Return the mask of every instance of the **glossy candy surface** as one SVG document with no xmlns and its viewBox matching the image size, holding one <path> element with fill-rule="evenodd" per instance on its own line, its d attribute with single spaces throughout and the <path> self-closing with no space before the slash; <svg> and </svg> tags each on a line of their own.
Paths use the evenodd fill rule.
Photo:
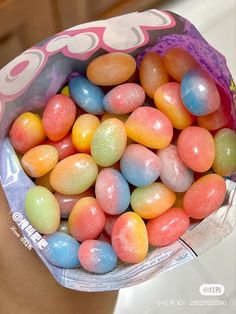
<svg viewBox="0 0 236 314">
<path fill-rule="evenodd" d="M 94 239 L 99 236 L 103 229 L 104 228 L 106 219 L 103 211 L 100 207 L 96 199 L 92 197 L 86 197 L 79 200 L 74 206 L 69 216 L 68 222 L 69 232 L 74 238 L 81 242 L 90 239 Z"/>
<path fill-rule="evenodd" d="M 213 164 L 213 168 L 216 173 L 222 176 L 229 176 L 233 174 L 236 170 L 236 134 L 233 130 L 226 128 L 220 130 L 215 134 L 214 139 L 216 150 L 215 159 Z"/>
<path fill-rule="evenodd" d="M 170 49 L 165 53 L 163 58 L 165 67 L 170 75 L 178 82 L 180 82 L 185 74 L 191 70 L 196 69 L 200 66 L 198 64 L 192 56 L 185 50 L 184 49 L 175 47 Z"/>
<path fill-rule="evenodd" d="M 163 148 L 169 145 L 172 139 L 173 135 L 173 128 L 171 123 L 168 117 L 163 113 L 159 110 L 149 107 L 141 107 L 133 111 L 127 120 L 125 124 L 126 129 L 127 133 L 127 136 L 136 142 L 145 146 L 156 149 Z"/>
<path fill-rule="evenodd" d="M 89 80 L 95 84 L 102 86 L 106 86 L 117 85 L 123 83 L 129 79 L 134 73 L 136 69 L 136 62 L 134 58 L 130 55 L 122 52 L 111 52 L 96 58 L 88 65 L 87 72 L 87 76 Z"/>
<path fill-rule="evenodd" d="M 90 272 L 100 274 L 106 273 L 112 271 L 117 265 L 117 257 L 111 245 L 105 242 L 100 241 L 96 240 L 85 240 L 80 246 L 78 254 L 80 262 L 84 269 L 85 269 Z"/>
<path fill-rule="evenodd" d="M 48 243 L 48 244 L 43 251 L 43 255 L 46 257 L 49 262 L 56 266 L 63 268 L 74 268 L 79 266 L 80 262 L 78 256 L 79 243 L 72 237 L 69 235 L 63 232 L 55 232 L 54 234 L 46 236 L 44 236 L 44 238 Z"/>
<path fill-rule="evenodd" d="M 108 234 L 107 235 L 111 236 L 112 234 L 112 230 L 115 223 L 115 222 L 120 215 L 112 215 L 106 214 L 106 222 L 104 227 L 104 231 Z"/>
<path fill-rule="evenodd" d="M 25 112 L 20 115 L 14 122 L 9 132 L 10 141 L 15 150 L 20 153 L 23 154 L 32 148 L 38 145 L 43 142 L 46 136 L 43 127 L 42 122 L 39 116 L 30 112 Z"/>
<path fill-rule="evenodd" d="M 35 184 L 41 186 L 45 187 L 46 188 L 51 192 L 55 192 L 50 183 L 50 177 L 51 171 L 47 172 L 44 176 L 39 177 L 35 179 Z"/>
<path fill-rule="evenodd" d="M 191 217 L 197 219 L 202 219 L 206 217 L 212 213 L 219 208 L 224 200 L 226 191 L 226 186 L 225 181 L 222 177 L 217 174 L 210 174 L 202 177 L 196 181 L 192 185 L 185 194 L 183 202 L 185 212 Z"/>
<path fill-rule="evenodd" d="M 176 82 L 169 82 L 158 87 L 154 95 L 154 99 L 156 107 L 164 113 L 170 120 L 174 128 L 181 130 L 191 125 L 195 119 L 193 115 L 189 112 L 187 110 L 182 102 L 180 95 L 180 84 Z"/>
<path fill-rule="evenodd" d="M 103 108 L 102 103 L 104 95 L 103 91 L 102 90 L 99 86 L 95 85 L 91 82 L 85 77 L 81 76 L 78 76 L 74 78 L 69 82 L 69 88 L 70 94 L 72 98 L 78 106 L 87 112 L 93 114 L 98 115 L 103 113 Z"/>
<path fill-rule="evenodd" d="M 123 261 L 129 263 L 138 263 L 144 260 L 147 254 L 148 248 L 148 239 L 146 227 L 143 221 L 140 216 L 133 212 L 128 212 L 121 215 L 116 221 L 113 227 L 112 234 L 112 245 L 114 250 L 119 258 Z"/>
<path fill-rule="evenodd" d="M 129 113 L 133 111 L 137 108 L 143 105 L 145 98 L 145 93 L 143 89 L 139 84 L 133 83 L 124 83 L 126 84 L 122 84 L 115 87 L 106 94 L 103 100 L 103 106 L 106 111 L 113 114 L 124 114 Z"/>
<path fill-rule="evenodd" d="M 175 202 L 176 198 L 175 193 L 168 188 L 161 182 L 155 182 L 149 186 L 143 187 L 139 187 L 134 190 L 131 195 L 131 206 L 134 211 L 143 218 L 150 219 L 154 218 L 158 216 L 167 210 L 172 207 Z"/>
<path fill-rule="evenodd" d="M 127 138 L 125 127 L 123 123 L 119 119 L 111 118 L 101 123 L 101 124 L 96 130 L 93 137 L 91 147 L 91 154 L 96 163 L 101 166 L 105 167 L 110 166 L 117 162 L 121 157 L 125 149 Z"/>
<path fill-rule="evenodd" d="M 59 232 L 65 232 L 63 233 L 69 234 L 68 221 L 66 220 L 61 220 L 59 226 L 57 230 Z"/>
<path fill-rule="evenodd" d="M 148 185 L 152 183 L 159 177 L 161 169 L 161 163 L 159 157 L 151 151 L 145 147 L 139 144 L 132 144 L 127 146 L 123 155 L 120 162 L 121 171 L 124 176 L 128 182 L 135 186 L 139 187 L 140 186 L 144 186 Z"/>
<path fill-rule="evenodd" d="M 76 105 L 70 97 L 60 94 L 59 94 L 52 97 L 47 104 L 44 110 L 42 118 L 43 127 L 48 138 L 53 141 L 58 141 L 62 139 L 68 132 L 72 126 L 75 120 L 76 114 Z"/>
<path fill-rule="evenodd" d="M 83 114 L 78 117 L 73 126 L 72 133 L 72 140 L 74 145 L 79 152 L 89 153 L 90 151 L 92 139 L 95 132 L 95 131 L 100 124 L 100 120 L 95 116 L 91 114 Z"/>
<path fill-rule="evenodd" d="M 38 145 L 25 153 L 21 160 L 21 162 L 25 172 L 30 176 L 35 178 L 43 176 L 55 167 L 58 161 L 58 152 L 56 148 L 50 145 Z"/>
<path fill-rule="evenodd" d="M 220 106 L 221 101 L 220 100 L 220 96 L 214 81 L 207 73 L 202 70 L 198 69 L 199 70 L 193 70 L 186 73 L 181 82 L 181 98 L 188 111 L 197 116 L 207 115 L 217 110 Z"/>
<path fill-rule="evenodd" d="M 168 73 L 165 68 L 162 57 L 160 57 L 157 53 L 153 52 L 148 52 L 144 57 L 140 65 L 140 82 L 146 93 L 149 97 L 154 98 L 154 94 L 156 90 L 159 86 L 168 82 L 169 81 L 169 77 Z"/>
<path fill-rule="evenodd" d="M 25 199 L 25 212 L 28 219 L 31 225 L 39 232 L 45 234 L 50 234 L 54 232 L 58 229 L 60 221 L 60 212 L 59 205 L 56 199 L 52 193 L 44 187 L 38 186 L 34 186 L 27 191 Z"/>
<path fill-rule="evenodd" d="M 67 157 L 76 153 L 77 153 L 77 151 L 72 142 L 71 134 L 69 132 L 67 135 L 60 140 L 56 142 L 54 141 L 48 140 L 44 143 L 54 146 L 57 149 L 59 158 L 59 161 L 66 158 Z"/>
<path fill-rule="evenodd" d="M 106 168 L 101 170 L 97 177 L 95 188 L 95 192 L 96 198 L 99 204 L 103 211 L 109 214 L 113 215 L 117 215 L 122 213 L 128 208 L 130 200 L 130 191 L 129 186 L 127 182 L 120 172 L 112 168 Z"/>
<path fill-rule="evenodd" d="M 208 130 L 217 130 L 227 125 L 230 121 L 232 119 L 230 110 L 229 108 L 225 108 L 221 105 L 216 111 L 210 114 L 202 116 L 198 116 L 197 119 L 198 125 Z"/>
<path fill-rule="evenodd" d="M 160 177 L 162 182 L 170 189 L 175 192 L 184 192 L 189 188 L 193 181 L 193 171 L 186 166 L 181 159 L 178 153 L 177 149 L 175 145 L 170 144 L 169 146 L 165 148 L 158 151 L 158 155 L 160 159 L 162 167 Z"/>
<path fill-rule="evenodd" d="M 203 128 L 195 126 L 191 126 L 183 130 L 180 134 L 178 139 L 177 146 L 178 152 L 183 162 L 191 169 L 198 172 L 204 172 L 210 169 L 213 163 L 215 156 L 215 146 L 213 138 L 209 131 Z"/>
<path fill-rule="evenodd" d="M 79 194 L 85 191 L 92 186 L 96 179 L 98 173 L 98 169 L 96 164 L 89 154 L 79 153 L 68 157 L 60 161 L 54 168 L 51 173 L 50 182 L 55 191 L 64 194 Z"/>
<path fill-rule="evenodd" d="M 74 195 L 66 195 L 56 192 L 54 195 L 58 202 L 60 207 L 61 217 L 64 218 L 68 218 L 70 213 L 71 212 L 73 207 L 76 203 L 76 202 L 82 198 L 87 197 L 92 197 L 94 196 L 94 192 L 91 188 L 80 194 Z"/>
</svg>

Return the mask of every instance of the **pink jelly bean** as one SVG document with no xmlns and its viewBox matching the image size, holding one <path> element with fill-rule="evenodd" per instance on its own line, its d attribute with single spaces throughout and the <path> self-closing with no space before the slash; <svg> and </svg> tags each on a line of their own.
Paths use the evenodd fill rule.
<svg viewBox="0 0 236 314">
<path fill-rule="evenodd" d="M 129 113 L 133 111 L 137 108 L 143 105 L 145 98 L 145 93 L 143 89 L 139 84 L 133 83 L 126 83 L 117 86 L 107 93 L 103 100 L 103 106 L 106 111 L 113 114 L 124 114 Z"/>
<path fill-rule="evenodd" d="M 48 139 L 45 143 L 53 146 L 58 150 L 59 160 L 59 161 L 69 156 L 77 153 L 77 151 L 72 142 L 71 134 L 69 132 L 67 135 L 60 140 L 56 142 Z"/>
<path fill-rule="evenodd" d="M 167 147 L 158 151 L 158 155 L 160 159 L 162 166 L 160 177 L 163 183 L 173 191 L 176 192 L 184 192 L 189 188 L 193 181 L 193 171 L 186 166 L 181 159 L 178 153 L 176 146 L 171 144 Z"/>
<path fill-rule="evenodd" d="M 164 246 L 169 245 L 173 243 L 179 239 L 185 232 L 189 226 L 190 222 L 189 218 L 185 212 L 180 208 L 175 208 L 173 207 L 156 218 L 149 220 L 146 226 L 149 240 L 149 244 L 155 246 Z"/>
<path fill-rule="evenodd" d="M 90 239 L 96 239 L 102 231 L 105 225 L 106 220 L 105 215 L 95 198 L 91 197 L 86 197 L 81 199 L 76 203 L 71 212 L 68 221 L 69 231 L 72 236 L 76 239 L 81 242 Z"/>
<path fill-rule="evenodd" d="M 47 104 L 44 111 L 42 119 L 44 129 L 46 133 L 47 137 L 53 141 L 58 141 L 62 139 L 68 132 L 71 128 L 75 120 L 76 116 L 76 105 L 70 97 L 60 94 L 59 94 L 52 97 Z"/>
<path fill-rule="evenodd" d="M 111 236 L 113 227 L 116 221 L 120 215 L 112 215 L 106 214 L 106 221 L 104 229 L 106 233 L 110 236 Z"/>
<path fill-rule="evenodd" d="M 191 217 L 197 219 L 202 219 L 206 217 L 215 211 L 220 207 L 224 200 L 226 192 L 226 184 L 224 179 L 220 176 L 216 174 L 208 174 L 195 181 L 185 194 L 184 197 L 183 204 L 185 212 Z"/>
<path fill-rule="evenodd" d="M 204 172 L 211 168 L 214 161 L 215 155 L 215 147 L 214 140 L 210 132 L 203 128 L 196 126 L 192 126 L 183 130 L 180 134 L 178 139 L 177 146 L 178 152 L 183 162 L 191 169 L 198 172 Z"/>
</svg>

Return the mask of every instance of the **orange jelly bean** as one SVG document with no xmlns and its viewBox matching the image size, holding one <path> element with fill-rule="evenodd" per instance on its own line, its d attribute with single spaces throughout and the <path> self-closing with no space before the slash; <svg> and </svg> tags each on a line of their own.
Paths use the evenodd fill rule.
<svg viewBox="0 0 236 314">
<path fill-rule="evenodd" d="M 154 52 L 148 52 L 144 57 L 140 65 L 140 82 L 146 93 L 149 97 L 154 98 L 154 94 L 156 90 L 159 86 L 168 82 L 169 80 L 169 76 L 164 66 L 164 64 L 161 56 Z"/>
<path fill-rule="evenodd" d="M 198 125 L 208 130 L 217 130 L 225 126 L 230 122 L 231 118 L 231 114 L 230 109 L 227 109 L 225 108 L 221 105 L 218 110 L 210 114 L 202 116 L 198 116 L 197 119 Z"/>
<path fill-rule="evenodd" d="M 134 73 L 136 69 L 136 62 L 134 58 L 130 55 L 122 52 L 111 52 L 100 56 L 96 58 L 88 65 L 87 72 L 87 76 L 90 81 L 97 85 L 104 86 L 118 85 L 128 80 Z"/>
</svg>

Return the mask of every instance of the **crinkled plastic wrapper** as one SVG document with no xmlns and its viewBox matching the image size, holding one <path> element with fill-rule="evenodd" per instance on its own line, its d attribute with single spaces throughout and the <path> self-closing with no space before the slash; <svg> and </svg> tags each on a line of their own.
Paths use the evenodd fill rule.
<svg viewBox="0 0 236 314">
<path fill-rule="evenodd" d="M 156 51 L 162 55 L 171 47 L 181 47 L 190 52 L 206 71 L 214 78 L 221 95 L 222 104 L 227 111 L 231 112 L 232 126 L 235 130 L 235 87 L 224 57 L 206 42 L 205 40 L 191 23 L 178 15 L 164 11 L 151 10 L 141 13 L 133 13 L 106 20 L 93 22 L 73 27 L 47 39 L 18 56 L 0 71 L 0 178 L 14 220 L 24 236 L 28 240 L 54 277 L 62 286 L 81 291 L 97 291 L 114 290 L 134 285 L 144 281 L 172 268 L 191 260 L 219 242 L 233 230 L 236 218 L 236 174 L 226 180 L 227 186 L 227 193 L 223 206 L 217 211 L 196 225 L 192 225 L 180 240 L 169 246 L 161 248 L 150 248 L 147 258 L 143 262 L 133 265 L 122 263 L 118 265 L 116 269 L 109 273 L 101 275 L 90 274 L 82 269 L 64 269 L 51 265 L 44 257 L 42 253 L 43 241 L 40 235 L 32 228 L 26 228 L 27 223 L 24 210 L 24 200 L 27 190 L 34 184 L 22 169 L 17 157 L 7 137 L 10 125 L 19 114 L 26 111 L 37 111 L 43 108 L 52 95 L 56 94 L 73 72 L 84 73 L 89 62 L 96 57 L 107 52 L 118 51 L 126 52 L 136 57 L 138 66 L 146 52 L 151 50 Z"/>
</svg>

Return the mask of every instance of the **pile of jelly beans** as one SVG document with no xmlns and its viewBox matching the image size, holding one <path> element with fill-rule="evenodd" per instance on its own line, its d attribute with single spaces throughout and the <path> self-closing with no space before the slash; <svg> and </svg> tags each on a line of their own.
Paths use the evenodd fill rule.
<svg viewBox="0 0 236 314">
<path fill-rule="evenodd" d="M 203 219 L 219 208 L 224 200 L 226 192 L 225 178 L 236 172 L 236 136 L 234 131 L 229 128 L 230 115 L 224 110 L 219 90 L 214 81 L 198 64 L 190 54 L 179 48 L 171 48 L 162 57 L 155 52 L 147 52 L 137 70 L 135 58 L 130 55 L 119 52 L 108 53 L 94 59 L 87 67 L 86 75 L 75 75 L 62 90 L 48 101 L 41 116 L 35 113 L 24 112 L 16 119 L 11 127 L 9 135 L 12 145 L 20 157 L 23 169 L 35 182 L 35 186 L 28 190 L 25 200 L 25 213 L 32 226 L 43 235 L 48 244 L 43 252 L 50 263 L 59 267 L 70 268 L 81 266 L 87 271 L 100 274 L 112 271 L 119 261 L 130 263 L 138 263 L 144 260 L 148 253 L 149 245 L 160 247 L 172 244 L 186 232 L 192 219 Z"/>
</svg>

